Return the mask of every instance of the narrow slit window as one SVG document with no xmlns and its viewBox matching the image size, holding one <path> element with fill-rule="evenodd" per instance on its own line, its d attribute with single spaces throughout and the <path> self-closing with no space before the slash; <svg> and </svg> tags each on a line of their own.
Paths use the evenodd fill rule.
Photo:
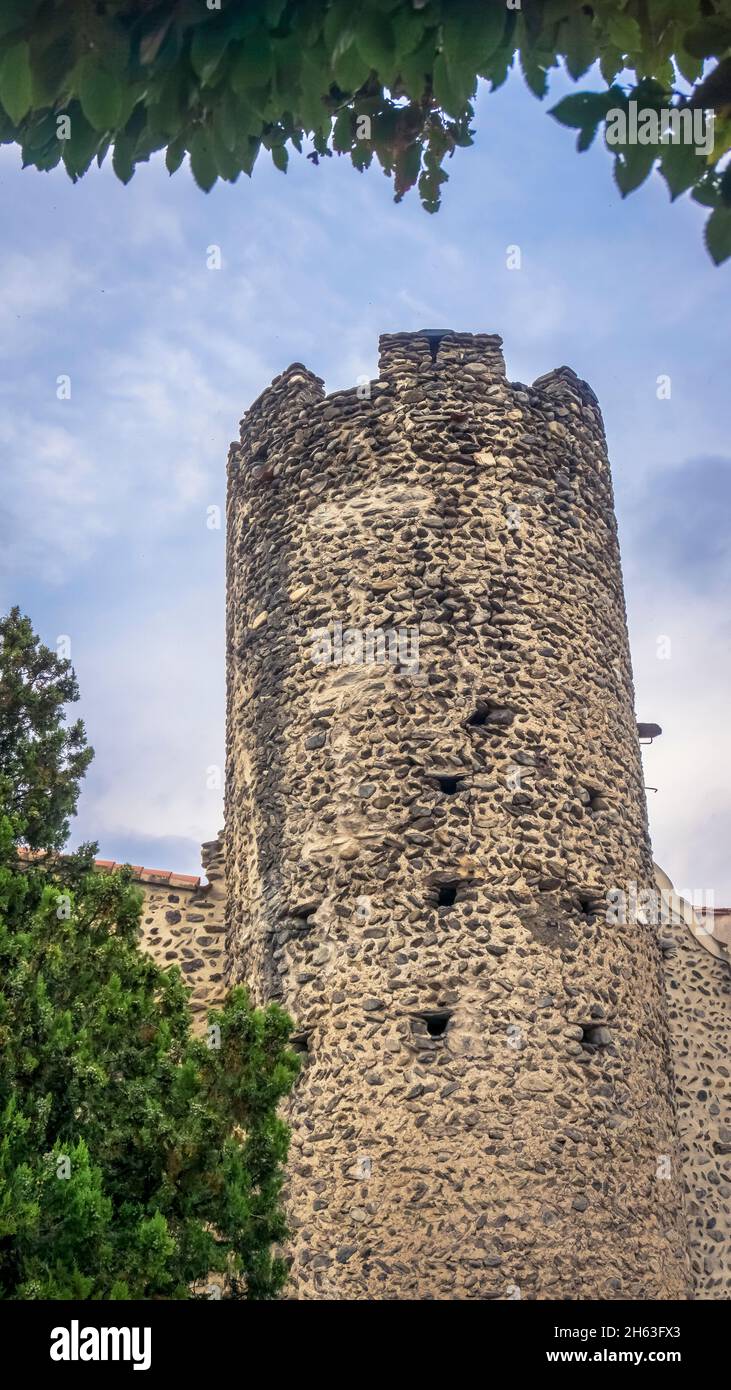
<svg viewBox="0 0 731 1390">
<path fill-rule="evenodd" d="M 611 1034 L 606 1025 L 598 1022 L 594 1022 L 589 1024 L 581 1025 L 583 1034 L 581 1042 L 582 1047 L 586 1047 L 592 1049 L 609 1045 L 612 1040 Z"/>
<path fill-rule="evenodd" d="M 482 727 L 487 726 L 492 729 L 510 726 L 516 713 L 511 707 L 495 704 L 483 699 L 477 701 L 473 712 L 466 721 L 466 727 Z"/>
<path fill-rule="evenodd" d="M 464 778 L 458 775 L 441 775 L 436 779 L 441 792 L 446 795 L 454 795 L 464 789 Z"/>
<path fill-rule="evenodd" d="M 426 1011 L 419 1013 L 416 1017 L 425 1023 L 428 1035 L 432 1038 L 436 1038 L 443 1037 L 446 1033 L 449 1022 L 452 1016 L 452 1011 L 448 1010 L 437 1010 L 433 1011 Z"/>
<path fill-rule="evenodd" d="M 291 918 L 295 919 L 299 919 L 301 930 L 311 930 L 314 925 L 313 919 L 319 908 L 320 903 L 312 900 L 299 903 L 294 903 L 290 908 L 286 915 Z"/>
<path fill-rule="evenodd" d="M 458 885 L 458 880 L 443 880 L 437 884 L 437 907 L 448 907 L 454 905 L 457 899 Z"/>
</svg>

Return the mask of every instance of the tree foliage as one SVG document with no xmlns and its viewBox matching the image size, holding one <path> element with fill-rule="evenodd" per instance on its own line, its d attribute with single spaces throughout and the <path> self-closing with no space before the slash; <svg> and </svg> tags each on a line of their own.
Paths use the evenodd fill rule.
<svg viewBox="0 0 731 1390">
<path fill-rule="evenodd" d="M 88 746 L 82 720 L 66 725 L 64 705 L 79 700 L 78 685 L 69 659 L 61 658 L 40 642 L 27 618 L 16 607 L 0 621 L 0 802 L 22 826 L 24 840 L 33 848 L 60 848 L 67 840 L 70 816 L 75 812 L 80 782 L 94 754 Z"/>
<path fill-rule="evenodd" d="M 348 155 L 360 171 L 376 160 L 393 182 L 397 201 L 415 184 L 427 210 L 439 208 L 445 158 L 472 141 L 473 102 L 479 77 L 498 89 L 516 65 L 537 98 L 547 95 L 550 71 L 562 65 L 577 83 L 598 61 L 604 90 L 577 94 L 584 106 L 555 108 L 556 118 L 579 129 L 578 149 L 586 149 L 606 117 L 607 103 L 636 101 L 666 109 L 688 105 L 715 109 L 715 149 L 700 157 L 681 144 L 613 150 L 617 183 L 624 197 L 659 166 L 673 199 L 685 191 L 711 209 L 705 241 L 716 262 L 731 254 L 731 176 L 717 167 L 731 144 L 731 0 L 558 0 L 345 0 L 82 0 L 0 0 L 0 139 L 20 144 L 24 164 L 47 170 L 62 162 L 74 181 L 112 150 L 113 167 L 121 181 L 131 180 L 136 164 L 165 148 L 168 170 L 175 173 L 188 153 L 195 181 L 207 192 L 219 178 L 234 182 L 242 172 L 250 175 L 261 149 L 268 151 L 276 167 L 286 172 L 290 150 L 303 151 L 314 162 L 333 153 Z M 709 76 L 705 60 L 719 59 Z"/>
<path fill-rule="evenodd" d="M 70 855 L 18 853 L 19 842 L 29 840 L 22 813 L 38 804 L 27 768 L 53 773 L 52 745 L 64 761 L 63 743 L 54 742 L 60 719 L 59 700 L 51 700 L 46 710 L 50 741 L 35 703 L 43 655 L 52 690 L 75 700 L 75 684 L 15 610 L 2 628 L 38 660 L 25 664 L 26 690 L 11 659 L 0 670 L 0 708 L 34 709 L 33 727 L 45 751 L 42 761 L 28 763 L 22 722 L 13 749 L 8 724 L 4 725 L 4 767 L 23 771 L 24 794 L 15 796 L 7 774 L 0 787 L 0 1299 L 185 1299 L 223 1286 L 226 1296 L 251 1299 L 274 1298 L 286 1278 L 285 1263 L 271 1248 L 287 1234 L 280 1198 L 289 1131 L 275 1110 L 292 1085 L 300 1060 L 287 1045 L 292 1023 L 279 1007 L 252 1010 L 245 989 L 234 988 L 221 1010 L 210 1014 L 207 1040 L 193 1039 L 187 989 L 176 967 L 164 972 L 139 948 L 142 896 L 128 870 L 106 875 L 93 869 L 94 845 Z M 34 823 L 42 849 L 57 844 L 83 768 L 55 768 L 69 795 L 45 801 Z"/>
</svg>

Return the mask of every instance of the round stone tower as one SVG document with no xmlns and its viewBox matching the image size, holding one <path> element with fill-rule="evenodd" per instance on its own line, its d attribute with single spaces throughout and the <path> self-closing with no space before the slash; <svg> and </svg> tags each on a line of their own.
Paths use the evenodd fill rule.
<svg viewBox="0 0 731 1390">
<path fill-rule="evenodd" d="M 307 1299 L 659 1299 L 688 1297 L 688 1263 L 658 930 L 632 918 L 632 894 L 654 884 L 610 476 L 600 410 L 591 389 L 564 367 L 526 385 L 506 381 L 499 337 L 428 330 L 382 337 L 379 380 L 326 396 L 320 378 L 295 363 L 248 410 L 229 459 L 228 540 L 227 944 L 232 978 L 246 980 L 258 1002 L 277 998 L 292 1015 L 305 1064 L 288 1112 L 293 1132 L 288 1181 L 293 1296 Z"/>
</svg>

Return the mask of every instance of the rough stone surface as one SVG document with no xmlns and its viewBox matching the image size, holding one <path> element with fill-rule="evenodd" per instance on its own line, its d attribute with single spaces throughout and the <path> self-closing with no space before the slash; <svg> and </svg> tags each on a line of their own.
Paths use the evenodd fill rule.
<svg viewBox="0 0 731 1390">
<path fill-rule="evenodd" d="M 225 892 L 222 842 L 220 838 L 202 845 L 202 861 L 208 880 L 204 885 L 194 878 L 172 874 L 151 875 L 151 871 L 141 870 L 135 877 L 144 894 L 142 918 L 143 946 L 163 968 L 176 964 L 181 966 L 186 984 L 192 988 L 191 1003 L 195 1029 L 204 1030 L 208 1009 L 221 1001 L 225 990 Z"/>
<path fill-rule="evenodd" d="M 686 1192 L 695 1298 L 702 1300 L 728 1300 L 731 1295 L 731 1031 L 731 976 L 728 960 L 713 954 L 702 934 L 696 937 L 683 921 L 662 924 L 666 960 L 665 967 L 684 1183 Z M 706 930 L 723 954 L 728 949 L 730 912 L 718 911 L 715 923 L 700 919 L 701 934 Z"/>
<path fill-rule="evenodd" d="M 415 333 L 382 338 L 380 377 L 363 400 L 356 389 L 325 397 L 321 381 L 298 363 L 279 376 L 247 412 L 229 458 L 226 838 L 228 970 L 261 1000 L 279 998 L 293 1015 L 309 1056 L 291 1105 L 292 1294 L 306 1299 L 458 1298 L 663 1299 L 689 1296 L 689 1263 L 659 939 L 651 925 L 608 926 L 601 907 L 610 888 L 653 882 L 611 485 L 601 416 L 593 392 L 565 367 L 528 386 L 507 382 L 497 336 Z M 339 619 L 346 627 L 419 628 L 419 673 L 398 664 L 322 666 L 312 660 L 312 633 Z M 662 1155 L 671 1155 L 670 1177 L 657 1177 Z"/>
</svg>

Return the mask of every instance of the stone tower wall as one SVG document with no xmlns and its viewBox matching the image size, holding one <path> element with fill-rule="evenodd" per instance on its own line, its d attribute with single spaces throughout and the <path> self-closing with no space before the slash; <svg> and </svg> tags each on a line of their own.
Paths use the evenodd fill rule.
<svg viewBox="0 0 731 1390">
<path fill-rule="evenodd" d="M 468 1298 L 657 1299 L 687 1296 L 688 1266 L 660 949 L 654 927 L 607 925 L 604 900 L 610 888 L 653 882 L 611 485 L 600 413 L 592 391 L 565 367 L 528 386 L 506 381 L 499 337 L 423 333 L 382 338 L 380 376 L 370 389 L 324 396 L 322 382 L 298 363 L 277 378 L 248 411 L 229 460 L 228 530 L 227 945 L 232 977 L 246 979 L 259 1000 L 279 998 L 294 1016 L 307 1062 L 291 1105 L 290 1212 L 294 1230 L 292 1292 L 301 1298 Z M 331 664 L 314 660 L 313 634 L 340 621 L 344 628 L 419 629 L 419 664 Z"/>
</svg>

